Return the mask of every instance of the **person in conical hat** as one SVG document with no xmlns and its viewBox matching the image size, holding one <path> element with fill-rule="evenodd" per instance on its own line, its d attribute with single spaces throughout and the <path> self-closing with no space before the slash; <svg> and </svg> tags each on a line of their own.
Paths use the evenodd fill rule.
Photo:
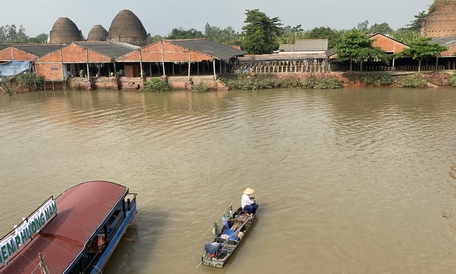
<svg viewBox="0 0 456 274">
<path fill-rule="evenodd" d="M 255 213 L 259 206 L 260 205 L 256 204 L 256 198 L 249 196 L 254 193 L 254 189 L 247 187 L 244 191 L 244 192 L 241 198 L 241 206 L 244 211 L 245 212 L 250 215 L 256 214 Z"/>
</svg>

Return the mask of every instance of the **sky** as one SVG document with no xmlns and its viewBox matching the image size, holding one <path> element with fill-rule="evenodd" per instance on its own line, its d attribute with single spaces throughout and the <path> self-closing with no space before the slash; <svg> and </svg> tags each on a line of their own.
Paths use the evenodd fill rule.
<svg viewBox="0 0 456 274">
<path fill-rule="evenodd" d="M 15 25 L 18 29 L 21 24 L 25 29 L 25 34 L 32 38 L 42 33 L 49 34 L 55 22 L 61 17 L 67 17 L 73 21 L 86 38 L 93 26 L 100 24 L 108 31 L 112 21 L 119 12 L 125 9 L 132 11 L 142 22 L 147 32 L 153 36 L 157 35 L 164 36 L 168 35 L 173 28 L 195 29 L 204 33 L 206 24 L 224 29 L 231 26 L 236 32 L 241 32 L 246 17 L 245 12 L 249 10 L 257 9 L 271 18 L 278 17 L 284 25 L 293 27 L 299 25 L 305 30 L 310 30 L 317 27 L 328 27 L 338 30 L 355 28 L 360 22 L 369 21 L 369 25 L 387 23 L 395 30 L 405 26 L 415 19 L 415 15 L 422 11 L 427 11 L 433 0 L 287 0 L 168 0 L 161 1 L 151 0 L 16 0 L 3 0 L 0 21 L 0 26 Z"/>
</svg>

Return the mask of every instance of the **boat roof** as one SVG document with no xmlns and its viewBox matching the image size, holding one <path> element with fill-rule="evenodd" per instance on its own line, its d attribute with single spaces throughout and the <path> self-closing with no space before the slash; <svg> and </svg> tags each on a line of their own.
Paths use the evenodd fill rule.
<svg viewBox="0 0 456 274">
<path fill-rule="evenodd" d="M 82 253 L 86 244 L 106 221 L 115 207 L 124 197 L 128 192 L 128 188 L 115 183 L 104 181 L 92 181 L 79 184 L 66 190 L 56 198 L 57 210 L 57 214 L 50 222 L 46 224 L 36 236 L 20 251 L 10 260 L 7 266 L 0 265 L 0 273 L 32 273 L 37 267 L 39 263 L 38 252 L 44 257 L 44 261 L 49 269 L 50 273 L 64 273 L 67 269 Z"/>
</svg>

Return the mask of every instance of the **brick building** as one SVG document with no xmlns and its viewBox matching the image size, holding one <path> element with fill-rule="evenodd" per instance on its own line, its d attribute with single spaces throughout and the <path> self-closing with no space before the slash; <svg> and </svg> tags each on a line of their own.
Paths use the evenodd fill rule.
<svg viewBox="0 0 456 274">
<path fill-rule="evenodd" d="M 53 51 L 63 47 L 65 45 L 55 44 L 19 44 L 15 45 L 0 45 L 0 62 L 6 62 L 14 60 L 23 61 L 33 61 L 38 58 Z"/>
<path fill-rule="evenodd" d="M 46 88 L 76 88 L 89 89 L 93 88 L 136 89 L 142 86 L 145 79 L 152 77 L 164 77 L 176 87 L 189 88 L 193 83 L 203 81 L 209 82 L 211 86 L 216 84 L 218 75 L 229 71 L 232 67 L 232 59 L 246 52 L 208 40 L 202 39 L 186 39 L 184 40 L 163 40 L 143 47 L 121 42 L 75 42 L 69 45 L 58 45 L 44 44 L 29 46 L 37 51 L 41 48 L 42 54 L 30 55 L 16 53 L 21 46 L 16 46 L 0 50 L 0 59 L 11 60 L 28 60 L 32 61 L 35 73 L 45 78 Z M 45 46 L 47 51 L 42 50 Z"/>
<path fill-rule="evenodd" d="M 421 33 L 423 36 L 435 38 L 439 37 L 452 36 L 456 36 L 456 0 L 435 0 L 429 9 L 428 15 L 422 25 Z"/>
</svg>

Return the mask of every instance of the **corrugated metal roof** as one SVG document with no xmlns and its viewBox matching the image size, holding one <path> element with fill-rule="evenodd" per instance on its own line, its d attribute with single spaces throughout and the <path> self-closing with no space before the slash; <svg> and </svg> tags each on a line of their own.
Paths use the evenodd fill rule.
<svg viewBox="0 0 456 274">
<path fill-rule="evenodd" d="M 22 44 L 18 45 L 14 45 L 10 46 L 13 47 L 23 51 L 26 52 L 30 53 L 39 57 L 43 56 L 51 52 L 60 48 L 64 47 L 66 45 L 54 44 Z"/>
<path fill-rule="evenodd" d="M 279 50 L 282 50 L 286 52 L 290 51 L 294 51 L 295 47 L 295 45 L 293 44 L 282 44 L 279 46 Z"/>
<path fill-rule="evenodd" d="M 456 36 L 448 36 L 444 37 L 436 38 L 432 40 L 431 39 L 431 43 L 437 43 L 444 46 L 450 47 L 456 45 Z"/>
<path fill-rule="evenodd" d="M 328 50 L 328 39 L 299 39 L 295 41 L 295 51 L 302 51 L 317 50 L 321 50 L 325 51 Z"/>
<path fill-rule="evenodd" d="M 282 44 L 279 46 L 279 50 L 282 50 L 286 52 L 297 51 L 324 51 L 328 50 L 328 39 L 297 39 L 294 44 Z"/>
<path fill-rule="evenodd" d="M 216 59 L 227 60 L 233 57 L 241 56 L 247 53 L 241 50 L 236 49 L 232 47 L 221 44 L 210 40 L 202 39 L 178 39 L 174 40 L 165 40 L 174 44 L 188 49 L 196 52 L 200 52 L 214 57 Z"/>
<path fill-rule="evenodd" d="M 134 45 L 126 43 L 118 42 L 105 42 L 99 41 L 101 42 L 77 42 L 76 44 L 94 51 L 109 57 L 111 58 L 115 58 L 124 55 L 140 48 L 139 46 Z"/>
<path fill-rule="evenodd" d="M 327 57 L 325 53 L 326 52 L 313 52 L 311 53 L 295 52 L 293 53 L 284 53 L 274 54 L 252 55 L 247 55 L 242 57 L 238 57 L 237 60 L 240 62 L 245 62 L 266 61 L 296 61 L 314 59 L 326 59 Z"/>
</svg>

